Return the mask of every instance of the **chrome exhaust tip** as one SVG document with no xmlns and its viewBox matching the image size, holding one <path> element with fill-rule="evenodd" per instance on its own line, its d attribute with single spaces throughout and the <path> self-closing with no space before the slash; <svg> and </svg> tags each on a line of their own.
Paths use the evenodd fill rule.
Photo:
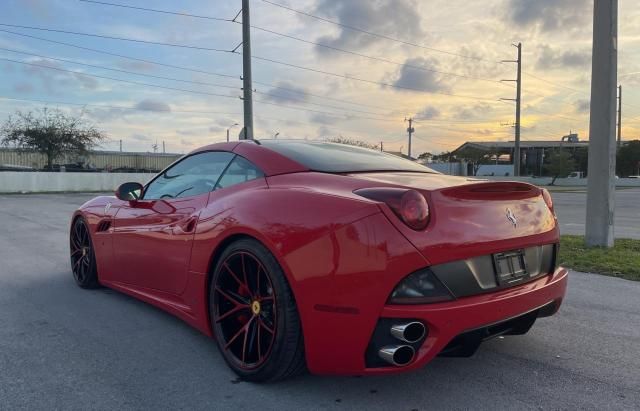
<svg viewBox="0 0 640 411">
<path fill-rule="evenodd" d="M 403 324 L 397 324 L 392 326 L 390 331 L 393 336 L 398 339 L 404 342 L 411 343 L 415 343 L 419 341 L 424 337 L 426 333 L 426 329 L 423 323 L 416 321 Z"/>
<path fill-rule="evenodd" d="M 406 345 L 395 345 L 393 346 L 386 346 L 380 349 L 378 353 L 381 358 L 387 362 L 393 365 L 398 366 L 403 366 L 409 364 L 413 360 L 415 353 L 414 349 L 410 346 Z"/>
</svg>

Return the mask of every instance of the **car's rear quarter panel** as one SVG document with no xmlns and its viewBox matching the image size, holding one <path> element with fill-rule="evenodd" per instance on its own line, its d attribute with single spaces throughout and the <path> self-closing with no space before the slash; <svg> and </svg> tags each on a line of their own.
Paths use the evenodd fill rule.
<svg viewBox="0 0 640 411">
<path fill-rule="evenodd" d="M 248 235 L 257 239 L 270 249 L 281 265 L 294 292 L 304 331 L 306 354 L 309 370 L 324 373 L 328 368 L 340 373 L 364 368 L 363 353 L 373 328 L 391 289 L 404 275 L 426 265 L 426 261 L 414 247 L 393 227 L 375 204 L 323 193 L 306 188 L 283 187 L 270 178 L 270 189 L 261 179 L 250 183 L 241 190 L 223 189 L 212 193 L 209 207 L 203 211 L 196 232 L 190 270 L 192 275 L 205 280 L 212 269 L 214 253 L 224 245 L 225 239 L 238 235 Z M 202 316 L 208 319 L 207 306 L 198 307 Z M 207 286 L 203 286 L 201 301 L 206 301 Z"/>
</svg>

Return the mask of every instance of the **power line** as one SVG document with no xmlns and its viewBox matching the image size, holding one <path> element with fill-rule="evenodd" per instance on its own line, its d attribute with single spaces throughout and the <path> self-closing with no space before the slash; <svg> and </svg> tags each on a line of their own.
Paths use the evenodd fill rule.
<svg viewBox="0 0 640 411">
<path fill-rule="evenodd" d="M 350 50 L 343 49 L 338 47 L 312 41 L 259 26 L 250 25 L 251 28 L 264 32 L 312 45 L 325 48 L 336 51 L 355 56 L 402 67 L 406 67 L 419 70 L 455 77 L 495 83 L 499 83 L 498 81 L 491 79 L 437 70 L 422 66 L 397 62 L 384 58 L 368 55 Z M 110 6 L 120 7 L 165 14 L 184 16 L 203 19 L 223 21 L 242 24 L 234 20 L 200 15 L 183 13 L 164 10 L 146 8 L 92 0 L 79 0 L 84 2 Z"/>
<path fill-rule="evenodd" d="M 550 81 L 535 75 L 528 72 L 522 71 L 523 73 L 524 74 L 530 77 L 534 78 L 538 80 L 554 86 L 557 87 L 565 89 L 578 93 L 586 94 L 589 93 L 583 90 L 580 90 L 573 88 L 560 84 Z"/>
<path fill-rule="evenodd" d="M 419 92 L 431 94 L 443 95 L 451 97 L 465 98 L 482 101 L 497 101 L 497 99 L 486 98 L 477 96 L 463 95 L 421 89 L 410 87 L 402 86 L 394 84 L 365 79 L 357 77 L 342 74 L 330 72 L 318 69 L 306 67 L 269 58 L 253 55 L 252 58 L 258 60 L 264 61 L 276 64 L 298 69 L 331 76 L 345 79 L 392 88 Z"/>
<path fill-rule="evenodd" d="M 477 96 L 463 95 L 414 88 L 359 78 L 342 74 L 329 72 L 321 70 L 297 65 L 273 59 L 252 55 L 252 59 L 261 60 L 302 70 L 323 74 L 345 79 L 392 88 L 453 97 L 464 98 L 482 101 L 497 101 L 494 99 L 486 98 Z M 4 26 L 63 33 L 77 35 L 94 37 L 110 39 L 114 40 L 127 41 L 172 47 L 202 50 L 235 54 L 240 56 L 240 53 L 230 50 L 225 50 L 198 46 L 159 42 L 155 42 L 130 38 L 116 37 L 86 33 L 29 26 L 15 25 L 0 23 L 0 26 Z"/>
<path fill-rule="evenodd" d="M 176 12 L 172 12 L 156 9 L 147 8 L 115 3 L 106 2 L 91 0 L 78 0 L 82 2 L 112 6 L 151 12 L 167 14 L 198 18 L 210 20 L 227 22 L 231 22 L 234 20 L 224 18 L 216 17 L 195 15 L 186 13 Z"/>
<path fill-rule="evenodd" d="M 184 92 L 198 94 L 213 96 L 227 98 L 237 99 L 240 97 L 232 96 L 200 91 L 177 88 L 152 84 L 138 82 L 91 74 L 70 70 L 32 63 L 4 58 L 0 58 L 0 60 L 5 61 L 53 70 L 84 76 L 99 78 L 103 79 L 148 87 L 151 87 Z"/>
<path fill-rule="evenodd" d="M 240 89 L 235 86 L 221 85 L 212 83 L 200 82 L 186 80 L 140 73 L 124 70 L 89 64 L 46 56 L 9 49 L 3 48 L 0 47 L 0 50 L 10 51 L 11 52 L 33 56 L 51 60 L 58 61 L 101 69 L 108 70 L 130 74 L 154 78 L 195 84 L 227 88 L 232 89 Z M 375 113 L 367 111 L 351 109 L 346 109 L 342 107 L 327 105 L 300 100 L 296 100 L 300 103 L 322 107 L 355 112 L 374 115 L 378 115 L 381 113 Z M 275 96 L 271 94 L 257 91 L 255 91 L 256 93 L 268 96 L 277 97 L 283 97 L 281 96 Z"/>
<path fill-rule="evenodd" d="M 225 53 L 232 53 L 232 50 L 190 45 L 179 44 L 136 39 L 96 34 L 63 30 L 46 28 L 31 26 L 16 25 L 3 23 L 0 23 L 0 26 L 19 28 L 42 31 L 60 33 L 99 38 L 147 44 L 156 45 L 160 45 L 170 47 L 192 49 L 205 51 L 209 51 Z"/>
<path fill-rule="evenodd" d="M 367 111 L 361 110 L 350 109 L 346 109 L 342 107 L 309 102 L 302 99 L 291 99 L 295 102 L 310 105 L 321 107 L 334 109 L 341 110 L 345 110 L 360 113 L 374 115 L 384 115 L 384 114 Z M 256 90 L 253 91 L 258 94 L 273 98 L 282 98 L 285 96 L 263 92 Z M 288 98 L 290 97 L 285 97 Z"/>
<path fill-rule="evenodd" d="M 348 25 L 325 18 L 306 12 L 286 6 L 285 5 L 267 0 L 261 0 L 265 3 L 303 15 L 321 21 L 328 23 L 350 30 L 366 34 L 372 36 L 423 49 L 431 51 L 445 54 L 473 60 L 489 62 L 497 64 L 499 63 L 497 62 L 479 57 L 462 54 L 426 46 L 402 40 L 353 26 Z"/>
<path fill-rule="evenodd" d="M 412 69 L 430 72 L 448 76 L 495 83 L 499 83 L 497 80 L 490 79 L 443 71 L 432 69 L 427 67 L 393 61 L 388 59 L 369 55 L 328 45 L 304 39 L 272 30 L 252 25 L 251 28 L 261 31 L 308 44 L 317 46 L 351 55 L 376 61 L 403 67 L 407 67 Z"/>
<path fill-rule="evenodd" d="M 0 47 L 0 50 L 8 51 L 14 53 L 32 56 L 50 60 L 68 63 L 105 70 L 118 72 L 135 75 L 159 79 L 201 85 L 239 90 L 239 87 L 205 82 L 193 81 L 168 77 L 159 76 L 150 74 L 129 71 L 125 70 L 106 67 L 104 66 L 96 65 L 58 58 L 36 54 L 17 50 L 4 48 Z"/>
<path fill-rule="evenodd" d="M 243 114 L 239 112 L 200 111 L 196 110 L 151 109 L 114 105 L 109 105 L 86 103 L 82 103 L 63 101 L 36 99 L 16 98 L 0 96 L 0 99 L 7 100 L 25 102 L 31 102 L 49 104 L 96 108 L 121 110 L 140 111 L 167 114 L 175 113 L 182 114 L 204 114 L 202 115 L 218 114 L 236 116 L 240 116 Z M 291 123 L 310 126 L 315 126 L 309 123 L 293 120 L 261 116 L 255 116 L 255 118 L 272 121 Z M 317 125 L 339 133 L 344 134 L 344 131 L 322 124 Z M 352 133 L 362 133 L 352 130 L 345 130 Z M 390 141 L 384 141 L 386 144 Z M 396 142 L 392 140 L 390 143 Z"/>
<path fill-rule="evenodd" d="M 48 104 L 66 105 L 75 106 L 83 106 L 107 109 L 129 110 L 161 113 L 200 114 L 207 115 L 212 114 L 235 115 L 241 116 L 243 113 L 218 112 L 216 111 L 203 111 L 163 109 L 149 109 L 136 107 L 132 107 L 113 105 L 109 105 L 86 103 L 78 103 L 63 101 L 37 99 L 15 98 L 3 96 L 0 96 L 0 99 L 27 102 L 34 102 Z"/>
<path fill-rule="evenodd" d="M 97 49 L 82 46 L 71 43 L 53 40 L 21 33 L 0 29 L 0 32 L 2 32 L 24 37 L 61 45 L 98 53 L 140 62 L 157 65 L 170 68 L 188 71 L 203 74 L 239 80 L 239 76 L 236 76 L 208 71 L 168 64 L 152 60 L 144 59 Z"/>
<path fill-rule="evenodd" d="M 3 32 L 15 35 L 70 47 L 102 54 L 160 66 L 202 74 L 240 80 L 239 76 L 224 74 L 203 70 L 168 64 L 152 60 L 139 58 L 135 57 L 82 46 L 71 43 L 63 42 L 11 31 L 0 29 L 0 32 Z M 254 83 L 293 93 L 314 97 L 331 101 L 365 107 L 383 109 L 388 109 L 384 107 L 367 104 L 358 103 L 342 99 L 328 97 L 304 91 L 297 90 L 266 82 L 253 81 Z"/>
</svg>

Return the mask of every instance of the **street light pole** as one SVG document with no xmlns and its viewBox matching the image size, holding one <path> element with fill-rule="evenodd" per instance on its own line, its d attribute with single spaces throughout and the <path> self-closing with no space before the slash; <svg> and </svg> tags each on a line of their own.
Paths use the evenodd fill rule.
<svg viewBox="0 0 640 411">
<path fill-rule="evenodd" d="M 232 129 L 235 126 L 239 125 L 238 123 L 234 123 L 234 124 L 227 128 L 226 133 L 226 141 L 229 142 L 230 140 L 229 135 L 231 127 Z"/>
</svg>

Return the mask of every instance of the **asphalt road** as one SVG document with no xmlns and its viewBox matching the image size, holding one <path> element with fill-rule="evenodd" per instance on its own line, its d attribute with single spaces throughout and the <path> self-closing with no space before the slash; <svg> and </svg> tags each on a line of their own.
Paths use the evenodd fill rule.
<svg viewBox="0 0 640 411">
<path fill-rule="evenodd" d="M 582 273 L 571 273 L 569 293 L 558 316 L 540 320 L 528 334 L 487 341 L 473 358 L 465 359 L 439 358 L 418 372 L 386 377 L 321 377 L 308 375 L 276 384 L 256 385 L 238 381 L 225 365 L 213 341 L 164 312 L 108 289 L 85 291 L 75 286 L 69 270 L 67 228 L 71 211 L 89 195 L 14 195 L 0 198 L 0 410 L 33 409 L 119 409 L 262 409 L 266 410 L 307 409 L 427 410 L 431 409 L 640 409 L 640 283 Z M 556 195 L 557 204 L 563 204 L 562 196 Z"/>
<path fill-rule="evenodd" d="M 640 189 L 632 188 L 634 189 L 620 189 L 616 191 L 615 204 L 614 232 L 615 238 L 629 238 L 640 239 Z M 584 235 L 585 231 L 586 209 L 586 200 L 587 196 L 585 191 L 577 192 L 552 192 L 552 195 L 562 234 L 573 234 Z"/>
</svg>

